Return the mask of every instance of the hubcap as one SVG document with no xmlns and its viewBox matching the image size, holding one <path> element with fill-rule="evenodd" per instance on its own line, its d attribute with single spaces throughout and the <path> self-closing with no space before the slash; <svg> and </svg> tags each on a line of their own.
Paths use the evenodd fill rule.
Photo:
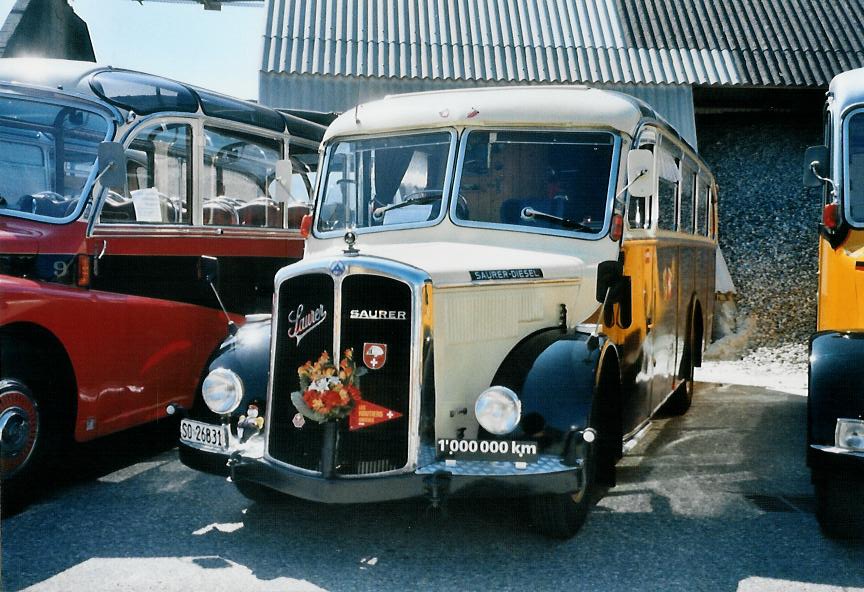
<svg viewBox="0 0 864 592">
<path fill-rule="evenodd" d="M 35 402 L 28 395 L 16 390 L 11 390 L 0 394 L 0 478 L 9 478 L 23 468 L 30 457 L 36 445 L 39 429 L 39 417 Z"/>
<path fill-rule="evenodd" d="M 28 417 L 24 410 L 16 407 L 12 407 L 4 410 L 0 415 L 0 447 L 4 456 L 12 456 L 18 454 L 23 449 L 26 442 L 29 431 L 30 422 Z"/>
</svg>

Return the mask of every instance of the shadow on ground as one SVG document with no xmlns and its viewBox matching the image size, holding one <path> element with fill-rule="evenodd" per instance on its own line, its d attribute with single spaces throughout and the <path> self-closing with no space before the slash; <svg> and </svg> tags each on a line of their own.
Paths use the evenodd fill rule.
<svg viewBox="0 0 864 592">
<path fill-rule="evenodd" d="M 231 566 L 243 566 L 246 580 L 225 580 L 225 588 L 277 589 L 396 590 L 757 590 L 803 589 L 810 585 L 864 588 L 864 545 L 834 542 L 822 537 L 812 513 L 812 493 L 804 460 L 805 398 L 753 388 L 700 385 L 693 408 L 686 416 L 657 421 L 643 441 L 621 462 L 618 485 L 596 504 L 582 532 L 571 541 L 549 541 L 534 534 L 522 502 L 490 500 L 452 501 L 445 515 L 432 515 L 419 501 L 333 507 L 290 499 L 267 505 L 248 502 L 222 479 L 188 470 L 177 462 L 172 451 L 156 456 L 143 471 L 125 478 L 101 477 L 68 489 L 3 522 L 3 579 L 7 590 L 39 584 L 35 589 L 58 590 L 74 586 L 76 573 L 89 563 L 96 569 L 105 560 L 105 590 L 115 583 L 112 570 L 134 570 L 138 561 L 191 557 L 198 575 L 233 574 Z M 30 559 L 48 535 L 41 525 L 49 516 L 60 525 L 51 532 L 52 545 L 75 550 L 74 554 L 44 553 L 36 563 Z M 183 589 L 184 581 L 173 588 L 155 571 L 147 576 L 154 589 Z M 297 586 L 285 588 L 286 577 Z"/>
</svg>

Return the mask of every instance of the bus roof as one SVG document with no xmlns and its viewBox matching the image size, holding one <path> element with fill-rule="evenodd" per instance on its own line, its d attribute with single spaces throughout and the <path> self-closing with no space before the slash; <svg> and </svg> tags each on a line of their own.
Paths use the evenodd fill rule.
<svg viewBox="0 0 864 592">
<path fill-rule="evenodd" d="M 578 85 L 560 86 L 534 85 L 530 86 L 492 87 L 421 92 L 387 96 L 383 99 L 362 104 L 345 112 L 332 123 L 325 135 L 325 140 L 335 136 L 405 131 L 413 129 L 421 129 L 470 126 L 528 126 L 610 128 L 633 136 L 643 118 L 651 118 L 681 137 L 645 103 L 626 94 Z"/>
<path fill-rule="evenodd" d="M 838 114 L 843 112 L 848 106 L 864 104 L 864 68 L 859 68 L 840 73 L 832 79 L 829 88 L 829 92 L 833 97 L 834 102 L 832 107 Z"/>
<path fill-rule="evenodd" d="M 143 115 L 164 112 L 182 112 L 195 113 L 201 111 L 210 116 L 266 128 L 320 142 L 326 128 L 322 124 L 279 112 L 254 102 L 241 100 L 159 76 L 88 62 L 39 58 L 0 58 L 0 85 L 40 87 L 54 92 L 73 94 L 112 105 L 125 116 L 130 111 Z"/>
</svg>

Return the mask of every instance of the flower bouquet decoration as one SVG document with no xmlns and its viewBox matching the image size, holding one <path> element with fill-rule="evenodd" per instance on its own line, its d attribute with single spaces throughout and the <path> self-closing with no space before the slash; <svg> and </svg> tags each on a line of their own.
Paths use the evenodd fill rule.
<svg viewBox="0 0 864 592">
<path fill-rule="evenodd" d="M 362 400 L 359 385 L 359 379 L 365 372 L 365 368 L 357 368 L 353 358 L 353 349 L 346 349 L 338 367 L 332 361 L 329 354 L 325 351 L 314 364 L 308 361 L 297 369 L 300 382 L 300 390 L 291 394 L 292 401 L 299 413 L 304 417 L 320 423 L 347 417 L 355 406 Z"/>
</svg>

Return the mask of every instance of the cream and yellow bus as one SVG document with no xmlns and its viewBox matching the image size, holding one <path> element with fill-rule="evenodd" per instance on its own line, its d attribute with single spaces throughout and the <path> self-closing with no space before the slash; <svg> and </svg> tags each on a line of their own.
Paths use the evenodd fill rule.
<svg viewBox="0 0 864 592">
<path fill-rule="evenodd" d="M 520 87 L 409 94 L 360 105 L 339 117 L 326 132 L 314 214 L 306 220 L 307 249 L 302 261 L 277 273 L 273 318 L 245 327 L 215 355 L 201 390 L 202 403 L 185 422 L 180 455 L 191 466 L 215 468 L 227 459 L 234 483 L 247 496 L 263 500 L 278 492 L 325 503 L 355 503 L 421 496 L 437 505 L 453 495 L 526 497 L 537 529 L 553 537 L 570 537 L 580 528 L 600 486 L 612 486 L 624 442 L 639 434 L 662 406 L 681 414 L 691 405 L 693 378 L 712 324 L 716 238 L 716 187 L 711 173 L 693 149 L 646 104 L 623 94 L 583 87 Z"/>
</svg>

